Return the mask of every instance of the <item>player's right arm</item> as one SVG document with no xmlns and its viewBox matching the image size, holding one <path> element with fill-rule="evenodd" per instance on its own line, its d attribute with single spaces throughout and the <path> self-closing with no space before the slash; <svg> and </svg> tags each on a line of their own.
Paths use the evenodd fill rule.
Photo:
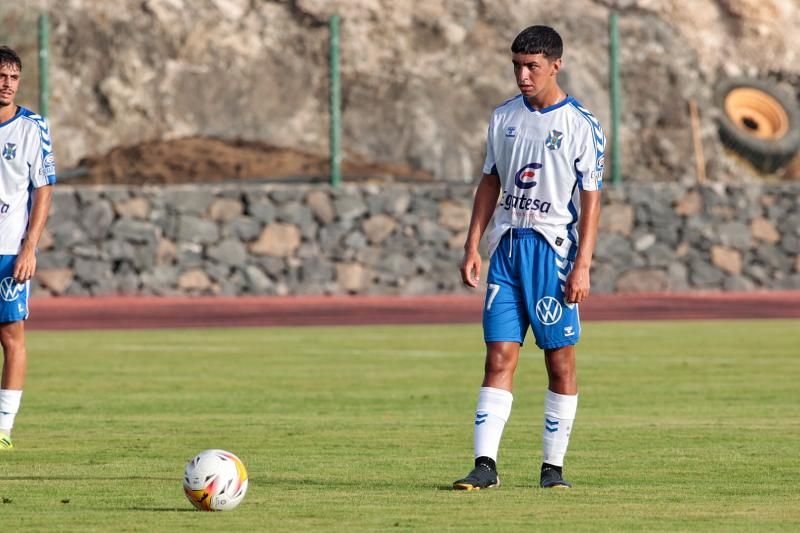
<svg viewBox="0 0 800 533">
<path fill-rule="evenodd" d="M 479 243 L 496 207 L 500 192 L 500 181 L 497 175 L 484 173 L 478 186 L 474 200 L 470 223 L 464 248 L 464 254 L 460 269 L 462 281 L 465 285 L 474 288 L 478 286 L 481 267 L 481 259 L 479 251 Z"/>
</svg>

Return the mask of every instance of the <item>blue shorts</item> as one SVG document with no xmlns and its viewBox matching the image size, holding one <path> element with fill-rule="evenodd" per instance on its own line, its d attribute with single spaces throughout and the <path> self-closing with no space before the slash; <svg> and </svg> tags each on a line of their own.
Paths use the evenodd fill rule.
<svg viewBox="0 0 800 533">
<path fill-rule="evenodd" d="M 580 336 L 580 325 L 578 305 L 564 303 L 564 286 L 566 278 L 572 267 L 572 262 L 558 255 L 543 237 L 532 228 L 515 228 L 505 233 L 491 258 L 488 276 L 488 284 L 483 313 L 484 340 L 488 342 L 507 341 L 523 343 L 527 330 L 531 327 L 538 347 L 547 350 L 576 344 Z"/>
<path fill-rule="evenodd" d="M 28 299 L 30 291 L 30 282 L 18 283 L 12 278 L 14 265 L 17 255 L 0 255 L 0 323 L 13 322 L 28 319 Z"/>
</svg>

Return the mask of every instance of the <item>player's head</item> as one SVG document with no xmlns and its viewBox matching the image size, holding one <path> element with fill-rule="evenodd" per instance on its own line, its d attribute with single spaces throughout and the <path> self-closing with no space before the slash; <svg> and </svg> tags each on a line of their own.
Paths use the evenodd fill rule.
<svg viewBox="0 0 800 533">
<path fill-rule="evenodd" d="M 0 46 L 0 107 L 4 107 L 12 104 L 19 85 L 20 74 L 22 69 L 22 63 L 20 58 L 16 52 L 7 46 Z"/>
<path fill-rule="evenodd" d="M 535 25 L 527 28 L 520 32 L 514 40 L 511 46 L 512 53 L 517 54 L 535 55 L 540 54 L 544 56 L 551 61 L 561 58 L 563 51 L 563 42 L 559 34 L 551 27 L 539 25 Z"/>
<path fill-rule="evenodd" d="M 551 27 L 539 25 L 534 25 L 525 29 L 517 35 L 511 46 L 512 58 L 517 84 L 522 94 L 527 97 L 534 97 L 545 94 L 557 86 L 556 78 L 562 62 L 563 43 L 559 34 Z"/>
</svg>

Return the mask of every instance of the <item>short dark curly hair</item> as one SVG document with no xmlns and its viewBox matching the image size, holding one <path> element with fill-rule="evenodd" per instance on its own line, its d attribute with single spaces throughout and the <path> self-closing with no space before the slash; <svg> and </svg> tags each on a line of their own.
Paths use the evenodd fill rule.
<svg viewBox="0 0 800 533">
<path fill-rule="evenodd" d="M 559 34 L 552 27 L 540 25 L 535 25 L 527 28 L 520 32 L 514 40 L 511 46 L 512 53 L 531 54 L 541 54 L 551 60 L 561 58 L 563 51 L 563 42 Z"/>
<path fill-rule="evenodd" d="M 22 69 L 22 62 L 18 54 L 14 50 L 7 46 L 3 45 L 4 46 L 0 46 L 0 65 L 11 65 L 16 66 L 19 71 L 23 70 Z"/>
</svg>

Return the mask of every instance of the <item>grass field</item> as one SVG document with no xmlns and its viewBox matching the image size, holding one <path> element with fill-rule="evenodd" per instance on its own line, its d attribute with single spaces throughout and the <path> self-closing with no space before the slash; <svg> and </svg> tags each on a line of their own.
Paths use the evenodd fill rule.
<svg viewBox="0 0 800 533">
<path fill-rule="evenodd" d="M 471 467 L 473 408 L 482 373 L 482 339 L 479 325 L 447 326 L 60 332 L 29 332 L 29 377 L 15 435 L 16 451 L 0 454 L 0 531 L 177 531 L 189 529 L 227 531 L 485 530 L 704 531 L 799 530 L 800 522 L 800 321 L 587 322 L 579 351 L 580 405 L 565 469 L 572 491 L 537 490 L 545 377 L 540 355 L 531 342 L 525 349 L 516 380 L 514 408 L 498 458 L 504 486 L 487 492 L 453 492 L 449 485 Z M 196 513 L 181 493 L 183 463 L 200 450 L 226 448 L 240 455 L 252 478 L 244 503 L 232 513 Z"/>
</svg>

